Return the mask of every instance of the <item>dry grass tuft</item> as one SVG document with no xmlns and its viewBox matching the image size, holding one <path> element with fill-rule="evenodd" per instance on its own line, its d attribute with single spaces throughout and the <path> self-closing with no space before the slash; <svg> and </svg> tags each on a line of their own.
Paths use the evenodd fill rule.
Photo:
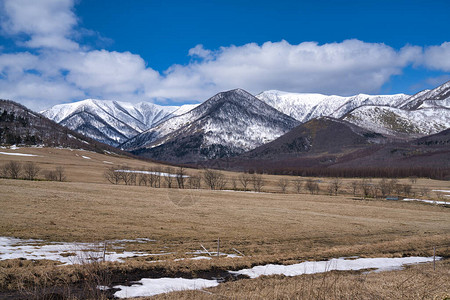
<svg viewBox="0 0 450 300">
<path fill-rule="evenodd" d="M 412 266 L 404 270 L 366 274 L 359 272 L 340 272 L 336 271 L 320 274 L 291 277 L 279 276 L 271 276 L 225 283 L 213 288 L 209 288 L 204 291 L 194 291 L 174 292 L 156 296 L 151 299 L 232 299 L 406 299 L 448 299 L 450 295 L 450 261 L 438 262 L 436 271 L 433 270 L 432 264 Z"/>
</svg>

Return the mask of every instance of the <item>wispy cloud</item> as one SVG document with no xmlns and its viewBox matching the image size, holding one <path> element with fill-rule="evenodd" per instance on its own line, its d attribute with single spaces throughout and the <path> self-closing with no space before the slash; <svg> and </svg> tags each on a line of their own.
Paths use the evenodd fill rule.
<svg viewBox="0 0 450 300">
<path fill-rule="evenodd" d="M 25 47 L 30 51 L 11 53 L 0 53 L 0 97 L 19 101 L 35 109 L 39 109 L 70 100 L 91 97 L 109 99 L 163 101 L 168 98 L 173 101 L 204 100 L 219 91 L 240 87 L 255 93 L 268 89 L 277 89 L 296 92 L 314 92 L 347 95 L 363 92 L 376 93 L 394 75 L 401 74 L 405 67 L 414 66 L 445 71 L 450 71 L 450 42 L 424 48 L 410 45 L 398 50 L 381 43 L 369 43 L 358 40 L 347 40 L 337 43 L 319 44 L 315 42 L 292 44 L 286 41 L 267 42 L 262 45 L 251 43 L 240 46 L 230 46 L 217 49 L 205 49 L 203 45 L 197 45 L 186 53 L 193 58 L 190 63 L 183 65 L 175 64 L 163 72 L 154 71 L 138 54 L 103 50 L 93 50 L 76 42 L 76 37 L 86 30 L 79 27 L 73 0 L 1 0 L 1 24 L 2 34 L 14 40 L 19 45 Z"/>
</svg>

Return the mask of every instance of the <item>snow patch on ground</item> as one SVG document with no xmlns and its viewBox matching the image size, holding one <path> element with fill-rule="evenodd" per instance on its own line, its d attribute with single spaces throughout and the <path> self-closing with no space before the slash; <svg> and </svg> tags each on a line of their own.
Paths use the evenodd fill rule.
<svg viewBox="0 0 450 300">
<path fill-rule="evenodd" d="M 92 158 L 86 156 L 82 156 L 82 158 L 87 159 L 91 160 L 90 159 Z"/>
<path fill-rule="evenodd" d="M 310 274 L 321 273 L 335 270 L 344 271 L 353 270 L 376 269 L 376 272 L 401 269 L 403 266 L 413 264 L 429 262 L 433 262 L 433 257 L 403 257 L 401 258 L 361 258 L 348 260 L 343 258 L 333 259 L 326 261 L 308 261 L 297 264 L 289 265 L 277 265 L 271 264 L 260 266 L 256 266 L 250 269 L 245 269 L 237 271 L 230 271 L 230 273 L 238 275 L 246 275 L 253 279 L 264 275 L 274 275 L 297 276 L 305 274 Z M 439 256 L 435 259 L 441 259 Z"/>
<path fill-rule="evenodd" d="M 163 177 L 173 177 L 175 178 L 179 176 L 177 174 L 173 174 L 161 172 L 144 171 L 134 170 L 115 170 L 115 172 L 132 173 L 142 174 L 155 175 Z M 186 175 L 183 175 L 183 178 L 187 178 L 190 176 Z"/>
<path fill-rule="evenodd" d="M 143 256 L 166 255 L 171 253 L 162 253 L 154 254 L 142 252 L 132 252 L 126 251 L 119 253 L 113 251 L 107 250 L 104 254 L 104 244 L 88 243 L 73 243 L 51 242 L 45 242 L 41 240 L 36 240 L 32 239 L 26 240 L 8 237 L 0 237 L 0 260 L 23 258 L 32 260 L 43 259 L 59 261 L 64 264 L 81 264 L 96 261 L 116 261 L 123 262 L 123 259 L 131 257 Z M 124 247 L 117 247 L 117 245 L 123 245 L 128 242 L 146 243 L 154 240 L 146 239 L 137 239 L 135 240 L 119 240 L 109 241 L 106 243 L 116 249 Z"/>
<path fill-rule="evenodd" d="M 450 202 L 440 201 L 430 200 L 420 199 L 406 198 L 402 200 L 405 201 L 416 201 L 428 203 L 435 204 L 446 205 L 450 205 Z"/>
<path fill-rule="evenodd" d="M 433 257 L 404 257 L 402 258 L 358 258 L 354 259 L 344 258 L 332 259 L 328 261 L 321 261 L 317 262 L 313 261 L 290 265 L 276 265 L 270 264 L 262 266 L 257 266 L 250 269 L 245 269 L 238 271 L 230 271 L 231 274 L 240 275 L 246 275 L 253 279 L 263 275 L 274 275 L 297 276 L 305 274 L 310 274 L 321 273 L 336 270 L 348 271 L 353 270 L 376 269 L 375 272 L 386 271 L 400 269 L 406 265 L 429 262 L 433 261 Z M 113 295 L 119 298 L 146 297 L 169 292 L 185 290 L 193 290 L 202 289 L 219 285 L 218 280 L 172 278 L 160 278 L 156 279 L 144 278 L 130 286 L 118 285 L 113 287 L 120 290 Z M 98 289 L 109 289 L 109 287 L 99 286 Z M 435 259 L 441 259 L 439 256 Z M 202 252 L 198 250 L 196 253 Z"/>
<path fill-rule="evenodd" d="M 29 154 L 17 153 L 1 152 L 0 153 L 1 154 L 5 155 L 18 156 L 22 156 L 31 157 L 36 156 L 38 155 Z"/>
<path fill-rule="evenodd" d="M 144 278 L 137 282 L 131 286 L 126 286 L 118 285 L 113 287 L 121 290 L 115 293 L 114 296 L 120 298 L 142 297 L 146 297 L 153 296 L 159 294 L 166 293 L 174 291 L 193 290 L 201 289 L 218 286 L 219 284 L 218 280 L 196 279 L 172 278 L 160 278 L 156 279 Z"/>
</svg>

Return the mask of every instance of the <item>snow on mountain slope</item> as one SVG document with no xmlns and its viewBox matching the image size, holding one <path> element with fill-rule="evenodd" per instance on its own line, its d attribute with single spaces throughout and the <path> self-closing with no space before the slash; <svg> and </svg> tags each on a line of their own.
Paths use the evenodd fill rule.
<svg viewBox="0 0 450 300">
<path fill-rule="evenodd" d="M 413 110 L 421 107 L 422 104 L 426 101 L 433 100 L 437 104 L 441 106 L 448 106 L 448 101 L 450 98 L 450 81 L 449 81 L 431 90 L 425 90 L 418 93 L 414 95 L 402 104 L 400 108 L 404 109 Z"/>
<path fill-rule="evenodd" d="M 219 93 L 186 114 L 169 119 L 133 138 L 122 145 L 122 149 L 133 150 L 138 154 L 158 159 L 180 162 L 188 162 L 235 155 L 254 148 L 262 144 L 270 141 L 280 136 L 300 123 L 296 120 L 280 112 L 241 89 Z"/>
<path fill-rule="evenodd" d="M 410 111 L 402 109 L 390 107 L 370 106 L 364 106 L 354 110 L 346 115 L 343 119 L 364 128 L 369 128 L 374 131 L 383 134 L 394 135 L 403 134 L 408 137 L 422 136 L 436 133 L 444 130 L 450 127 L 450 109 L 445 107 L 425 107 L 415 110 Z"/>
<path fill-rule="evenodd" d="M 168 118 L 181 114 L 195 107 L 197 105 L 169 106 L 162 106 L 144 102 L 133 104 L 132 103 L 107 100 L 86 99 L 75 103 L 57 105 L 47 110 L 42 112 L 43 115 L 69 128 L 92 138 L 111 145 L 117 146 L 128 139 Z"/>
<path fill-rule="evenodd" d="M 397 108 L 391 107 L 380 107 L 370 106 L 360 107 L 347 114 L 344 119 L 357 125 L 368 128 L 380 133 L 395 135 L 400 133 L 410 137 L 427 135 L 437 133 L 450 127 L 450 81 L 430 90 L 424 90 L 412 96 L 401 103 Z"/>
<path fill-rule="evenodd" d="M 366 105 L 379 105 L 396 107 L 410 97 L 404 94 L 386 95 L 369 95 L 361 94 L 349 97 L 335 96 L 331 96 L 319 94 L 295 93 L 291 93 L 273 90 L 260 93 L 256 97 L 282 112 L 302 122 L 306 122 L 312 119 L 324 116 L 328 116 L 336 118 L 340 118 L 350 111 L 358 107 Z"/>
</svg>

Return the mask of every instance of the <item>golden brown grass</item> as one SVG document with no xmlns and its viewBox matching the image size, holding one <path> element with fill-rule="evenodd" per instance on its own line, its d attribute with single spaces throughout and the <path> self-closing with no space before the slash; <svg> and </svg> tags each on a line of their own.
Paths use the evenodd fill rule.
<svg viewBox="0 0 450 300">
<path fill-rule="evenodd" d="M 192 291 L 174 292 L 153 297 L 151 299 L 262 299 L 448 299 L 450 295 L 450 261 L 437 263 L 437 269 L 433 270 L 432 264 L 411 266 L 404 270 L 387 272 L 365 274 L 361 272 L 339 272 L 335 271 L 321 274 L 296 276 L 297 277 L 271 276 L 225 283 L 216 287 L 207 289 L 203 291 Z"/>
<path fill-rule="evenodd" d="M 288 194 L 198 190 L 185 190 L 108 184 L 103 177 L 104 170 L 110 166 L 106 161 L 119 165 L 126 164 L 134 169 L 147 168 L 156 164 L 120 157 L 103 155 L 79 150 L 22 148 L 13 152 L 37 154 L 38 158 L 0 155 L 0 165 L 9 160 L 34 161 L 44 169 L 50 169 L 61 165 L 66 169 L 68 182 L 31 181 L 0 179 L 0 236 L 12 236 L 22 238 L 37 238 L 54 241 L 100 241 L 114 239 L 152 238 L 157 242 L 128 245 L 127 250 L 144 250 L 155 253 L 161 250 L 175 253 L 169 256 L 132 259 L 125 263 L 106 264 L 104 268 L 121 272 L 131 272 L 138 269 L 163 269 L 167 274 L 179 272 L 192 273 L 215 269 L 238 269 L 266 263 L 295 263 L 305 259 L 324 259 L 343 256 L 375 256 L 432 255 L 432 248 L 437 245 L 437 255 L 450 257 L 450 208 L 420 203 L 373 200 L 355 200 L 349 195 L 338 196 L 295 194 L 291 185 Z M 295 287 L 310 282 L 303 278 L 265 278 L 225 284 L 216 289 L 234 299 L 242 298 L 242 294 L 234 294 L 233 290 L 245 290 L 244 298 L 328 298 L 319 293 L 321 278 L 316 276 L 306 293 L 297 295 Z M 45 282 L 75 282 L 82 277 L 75 267 L 56 267 L 48 263 L 14 262 L 7 266 L 4 261 L 0 266 L 0 287 L 16 289 L 21 282 Z M 377 299 L 390 296 L 386 294 L 372 298 L 368 296 L 372 288 L 381 283 L 392 284 L 389 275 L 369 275 L 363 284 L 353 275 L 337 273 L 339 280 L 326 278 L 327 284 L 340 292 L 330 298 L 358 298 Z M 221 252 L 234 253 L 233 247 L 244 253 L 246 257 L 234 259 L 221 258 L 208 261 L 173 261 L 174 258 L 189 257 L 185 252 L 201 249 L 200 243 L 214 252 L 218 236 L 221 240 Z M 419 179 L 415 189 L 425 186 L 431 189 L 450 189 L 448 182 Z M 264 176 L 266 183 L 264 191 L 274 192 L 279 190 L 277 183 L 280 176 Z M 267 286 L 264 292 L 258 292 L 260 286 Z M 148 260 L 166 260 L 149 264 Z M 184 295 L 208 295 L 188 292 Z M 225 172 L 228 177 L 238 175 L 234 173 Z M 188 174 L 201 171 L 188 169 Z M 324 185 L 330 179 L 322 179 Z M 82 154 L 92 159 L 83 159 Z"/>
<path fill-rule="evenodd" d="M 230 251 L 234 247 L 248 255 L 265 255 L 293 253 L 299 257 L 310 251 L 329 251 L 336 248 L 352 248 L 364 250 L 375 244 L 383 245 L 400 241 L 402 245 L 407 245 L 409 239 L 418 239 L 415 251 L 430 249 L 433 245 L 419 245 L 421 240 L 448 241 L 450 231 L 449 212 L 448 208 L 417 203 L 376 200 L 363 201 L 350 199 L 342 196 L 261 194 L 251 193 L 200 190 L 156 189 L 145 187 L 88 183 L 38 182 L 2 179 L 0 183 L 2 192 L 0 218 L 0 235 L 27 238 L 40 238 L 61 241 L 101 241 L 107 239 L 136 238 L 152 238 L 158 241 L 146 245 L 160 251 L 164 246 L 169 247 L 168 251 L 187 251 L 200 248 L 200 242 L 211 248 L 218 236 L 222 239 L 223 250 Z M 140 244 L 134 247 L 147 247 Z"/>
</svg>

